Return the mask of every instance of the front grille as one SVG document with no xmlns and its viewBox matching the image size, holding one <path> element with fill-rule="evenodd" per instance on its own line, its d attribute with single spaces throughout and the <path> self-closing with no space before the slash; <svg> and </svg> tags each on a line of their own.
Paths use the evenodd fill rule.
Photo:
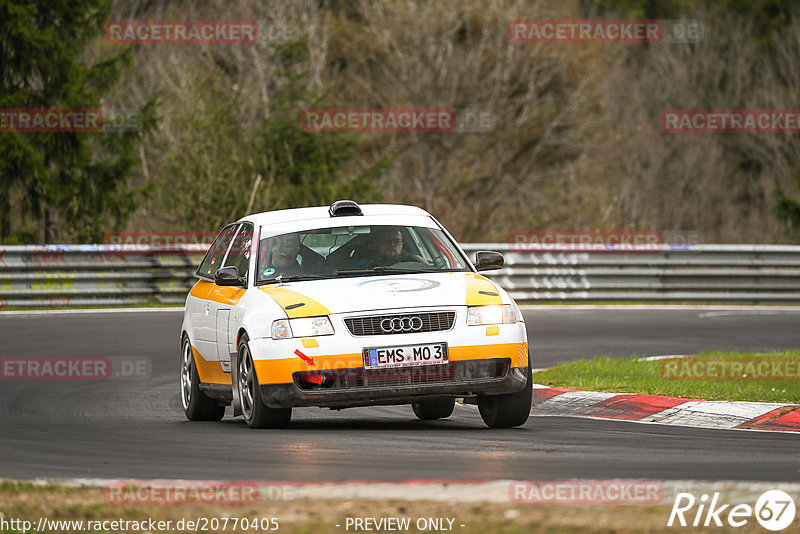
<svg viewBox="0 0 800 534">
<path fill-rule="evenodd" d="M 368 336 L 441 331 L 448 330 L 453 327 L 456 315 L 454 311 L 440 312 L 382 315 L 344 318 L 344 321 L 350 333 L 355 336 Z M 382 328 L 382 325 L 390 330 Z"/>
<path fill-rule="evenodd" d="M 376 388 L 451 383 L 469 383 L 475 381 L 504 377 L 510 367 L 510 360 L 506 358 L 498 358 L 476 361 L 460 362 L 451 362 L 447 364 L 381 369 L 342 369 L 336 370 L 295 372 L 293 376 L 295 384 L 302 390 L 327 391 L 334 391 L 351 389 Z"/>
</svg>

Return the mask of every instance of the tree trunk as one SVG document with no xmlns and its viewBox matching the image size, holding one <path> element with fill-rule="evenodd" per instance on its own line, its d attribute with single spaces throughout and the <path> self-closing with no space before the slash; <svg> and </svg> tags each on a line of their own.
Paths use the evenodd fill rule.
<svg viewBox="0 0 800 534">
<path fill-rule="evenodd" d="M 0 244 L 10 237 L 11 231 L 10 202 L 9 198 L 10 192 L 4 192 L 0 197 Z"/>
<path fill-rule="evenodd" d="M 44 244 L 50 244 L 51 236 L 50 232 L 51 220 L 51 215 L 50 210 L 48 206 L 44 206 L 43 210 L 44 212 L 43 223 L 44 221 Z"/>
</svg>

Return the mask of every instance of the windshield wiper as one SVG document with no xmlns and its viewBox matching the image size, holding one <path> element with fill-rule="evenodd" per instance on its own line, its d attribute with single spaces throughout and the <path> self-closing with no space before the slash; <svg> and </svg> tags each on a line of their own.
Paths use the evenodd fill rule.
<svg viewBox="0 0 800 534">
<path fill-rule="evenodd" d="M 328 275 L 297 275 L 293 276 L 280 276 L 274 279 L 267 280 L 263 280 L 257 285 L 262 285 L 276 283 L 280 283 L 293 282 L 315 280 L 331 279 L 336 277 Z"/>
<path fill-rule="evenodd" d="M 337 270 L 335 274 L 340 275 L 344 274 L 349 275 L 371 274 L 380 273 L 408 274 L 425 273 L 429 273 L 440 272 L 436 270 L 432 270 L 404 268 L 399 268 L 384 266 L 377 266 L 370 269 L 363 269 Z"/>
</svg>

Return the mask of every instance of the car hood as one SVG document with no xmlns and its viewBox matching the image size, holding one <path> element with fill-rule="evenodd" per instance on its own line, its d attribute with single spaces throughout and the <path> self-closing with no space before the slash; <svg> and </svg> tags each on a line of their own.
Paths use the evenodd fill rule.
<svg viewBox="0 0 800 534">
<path fill-rule="evenodd" d="M 327 314 L 362 312 L 382 309 L 501 304 L 501 291 L 491 281 L 476 273 L 457 272 L 453 273 L 429 273 L 340 278 L 329 280 L 294 282 L 278 285 L 262 286 L 262 290 L 274 299 L 286 312 L 289 317 L 300 317 Z"/>
</svg>

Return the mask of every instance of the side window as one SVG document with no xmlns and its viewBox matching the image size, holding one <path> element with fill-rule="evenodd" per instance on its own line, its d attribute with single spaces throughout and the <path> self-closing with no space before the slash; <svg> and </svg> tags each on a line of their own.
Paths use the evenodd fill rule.
<svg viewBox="0 0 800 534">
<path fill-rule="evenodd" d="M 246 277 L 249 269 L 249 262 L 251 254 L 253 242 L 253 226 L 249 223 L 244 223 L 239 231 L 233 240 L 233 244 L 225 261 L 224 266 L 236 266 L 240 277 Z"/>
<path fill-rule="evenodd" d="M 217 237 L 211 246 L 195 274 L 201 277 L 213 279 L 216 271 L 221 265 L 223 259 L 239 225 L 237 222 L 224 228 Z"/>
<path fill-rule="evenodd" d="M 419 229 L 412 227 L 405 229 L 411 238 L 405 247 L 407 252 L 420 255 L 425 260 L 431 263 L 433 259 L 430 253 L 425 246 L 422 238 L 419 234 Z"/>
<path fill-rule="evenodd" d="M 425 233 L 420 235 L 427 243 L 426 248 L 433 259 L 434 265 L 440 268 L 459 269 L 466 269 L 467 267 L 463 263 L 460 255 L 452 245 L 450 241 L 444 233 L 438 229 L 424 229 Z"/>
</svg>

